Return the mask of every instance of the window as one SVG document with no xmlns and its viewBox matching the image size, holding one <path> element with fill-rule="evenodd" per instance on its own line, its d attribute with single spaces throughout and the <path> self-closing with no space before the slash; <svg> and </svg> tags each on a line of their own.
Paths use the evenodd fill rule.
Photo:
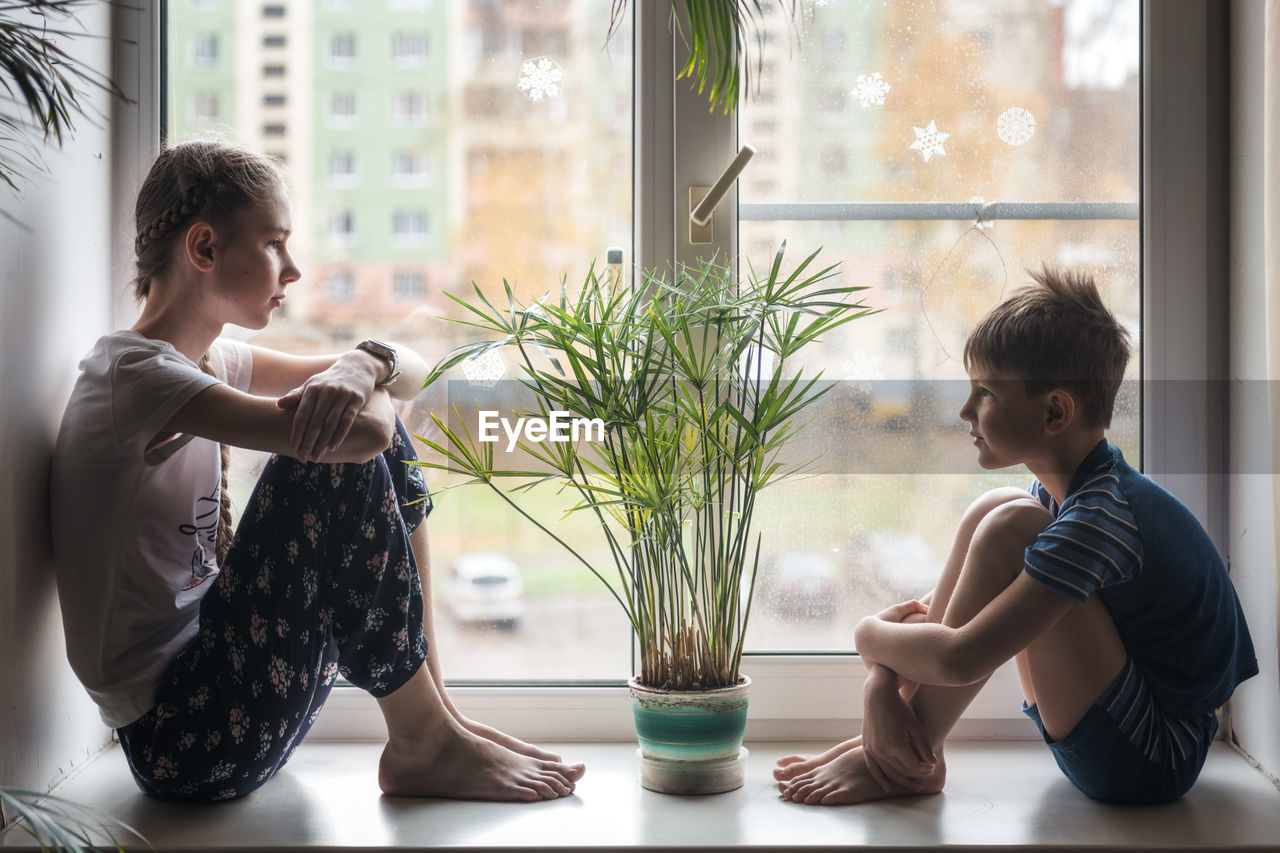
<svg viewBox="0 0 1280 853">
<path fill-rule="evenodd" d="M 427 234 L 427 211 L 419 209 L 396 210 L 393 215 L 392 236 L 394 241 L 401 244 L 416 244 L 425 241 Z"/>
<path fill-rule="evenodd" d="M 354 91 L 340 90 L 332 93 L 329 99 L 329 114 L 330 124 L 334 126 L 350 126 L 354 124 L 357 116 L 356 109 L 356 95 Z"/>
<path fill-rule="evenodd" d="M 271 34 L 263 37 L 262 43 L 264 48 L 282 48 L 287 46 L 287 36 L 280 34 Z"/>
<path fill-rule="evenodd" d="M 286 65 L 278 64 L 268 64 L 263 66 L 262 71 L 263 78 L 275 79 L 284 78 L 287 73 Z"/>
<path fill-rule="evenodd" d="M 267 4 L 262 7 L 262 17 L 268 19 L 273 19 L 284 18 L 286 15 L 286 6 L 283 4 Z"/>
<path fill-rule="evenodd" d="M 328 174 L 331 184 L 349 186 L 357 182 L 358 178 L 356 167 L 356 155 L 354 151 L 343 149 L 330 152 Z"/>
<path fill-rule="evenodd" d="M 416 302 L 421 301 L 426 297 L 427 289 L 426 278 L 423 273 L 415 271 L 400 271 L 395 274 L 394 283 L 394 299 L 399 302 Z"/>
<path fill-rule="evenodd" d="M 397 67 L 406 68 L 420 67 L 425 64 L 428 52 L 428 35 L 424 32 L 399 32 L 392 35 L 392 61 Z"/>
<path fill-rule="evenodd" d="M 217 34 L 202 34 L 193 36 L 191 50 L 191 67 L 198 69 L 208 69 L 214 67 L 218 61 L 218 52 L 219 42 Z"/>
<path fill-rule="evenodd" d="M 286 125 L 279 123 L 271 123 L 262 125 L 262 133 L 264 137 L 282 137 L 286 135 L 287 131 Z"/>
<path fill-rule="evenodd" d="M 286 105 L 287 101 L 286 95 L 274 93 L 270 93 L 263 96 L 263 105 L 266 107 L 282 107 Z"/>
<path fill-rule="evenodd" d="M 430 178 L 429 171 L 429 164 L 426 152 L 418 149 L 403 149 L 392 152 L 391 173 L 391 182 L 397 186 L 422 186 L 428 183 Z"/>
<path fill-rule="evenodd" d="M 220 120 L 218 95 L 214 92 L 197 92 L 192 96 L 190 113 L 192 126 L 199 128 L 206 128 L 214 125 Z"/>
<path fill-rule="evenodd" d="M 329 302 L 338 303 L 348 303 L 355 300 L 356 294 L 355 279 L 349 271 L 343 270 L 331 272 L 325 281 L 325 294 Z"/>
<path fill-rule="evenodd" d="M 758 582 L 767 602 L 752 618 L 749 649 L 782 651 L 847 649 L 853 621 L 806 617 L 802 598 L 791 601 L 795 564 L 831 577 L 841 612 L 854 619 L 930 589 L 949 549 L 956 520 L 973 497 L 995 485 L 1028 486 L 1027 470 L 981 472 L 971 458 L 967 425 L 956 416 L 969 385 L 959 356 L 968 330 L 985 310 L 1028 279 L 1024 270 L 1088 258 L 1106 300 L 1138 338 L 1140 278 L 1139 3 L 1119 0 L 1093 4 L 973 4 L 912 2 L 879 5 L 833 4 L 814 9 L 814 25 L 826 34 L 797 51 L 775 50 L 779 98 L 747 99 L 738 117 L 743 128 L 774 124 L 780 132 L 767 143 L 775 158 L 748 164 L 739 187 L 739 236 L 751 265 L 764 269 L 781 243 L 823 250 L 824 263 L 840 263 L 840 280 L 869 285 L 865 300 L 883 313 L 853 323 L 806 351 L 804 367 L 836 382 L 817 429 L 805 435 L 823 473 L 762 496 L 765 540 L 774 543 Z M 1137 394 L 1121 395 L 1110 436 L 1132 460 L 1141 455 Z M 765 25 L 776 47 L 786 43 L 786 21 L 775 15 Z"/>
<path fill-rule="evenodd" d="M 525 299 L 575 280 L 610 245 L 628 246 L 627 265 L 653 266 L 694 254 L 664 193 L 712 178 L 738 138 L 759 148 L 731 198 L 716 214 L 717 249 L 766 266 L 785 237 L 792 262 L 816 248 L 847 277 L 871 285 L 867 301 L 886 310 L 815 351 L 811 367 L 822 367 L 855 402 L 814 439 L 845 438 L 885 470 L 860 471 L 840 455 L 835 470 L 772 496 L 762 583 L 779 587 L 794 559 L 830 566 L 842 604 L 830 621 L 762 603 L 753 615 L 751 653 L 846 654 L 856 618 L 928 583 L 961 506 L 981 489 L 1027 477 L 926 467 L 954 449 L 956 344 L 975 315 L 1042 258 L 1101 266 L 1111 301 L 1138 332 L 1139 183 L 1136 0 L 1047 3 L 941 3 L 806 4 L 815 36 L 791 51 L 785 17 L 764 6 L 770 76 L 731 120 L 658 88 L 658 118 L 632 88 L 672 76 L 663 69 L 632 68 L 629 31 L 601 52 L 556 22 L 503 17 L 506 4 L 386 2 L 390 26 L 354 25 L 345 0 L 315 6 L 311 32 L 289 32 L 325 56 L 325 15 L 342 12 L 342 33 L 391 47 L 392 57 L 417 51 L 394 34 L 423 33 L 423 52 L 457 32 L 460 60 L 438 81 L 361 80 L 363 133 L 332 136 L 356 122 L 356 88 L 315 90 L 326 120 L 288 140 L 317 211 L 295 210 L 295 229 L 309 233 L 315 257 L 298 259 L 305 272 L 321 269 L 331 315 L 318 305 L 304 327 L 273 322 L 272 330 L 303 345 L 318 333 L 328 349 L 351 345 L 357 327 L 411 343 L 431 362 L 467 336 L 464 329 L 428 320 L 399 301 L 418 286 L 401 274 L 421 275 L 421 300 L 468 291 L 472 280 L 493 295 L 507 278 Z M 517 555 L 532 614 L 511 634 L 460 619 L 442 588 L 435 593 L 447 677 L 456 680 L 611 680 L 628 671 L 627 629 L 594 581 L 478 491 L 451 490 L 432 516 L 438 576 L 454 556 L 485 546 Z M 515 82 L 528 48 L 549 46 L 564 75 L 561 90 L 534 100 Z M 857 662 L 837 656 L 792 660 L 776 670 L 854 678 Z M 1136 398 L 1129 397 L 1117 416 L 1117 438 L 1131 457 L 1140 445 Z M 660 4 L 631 4 L 649 40 L 667 31 Z M 575 20 L 607 20 L 612 0 L 573 0 Z M 550 497 L 537 505 L 571 536 L 590 537 Z M 822 690 L 799 690 L 834 717 L 849 712 Z M 364 170 L 365 199 L 332 182 L 357 170 Z M 635 109 L 663 128 L 653 143 L 631 122 Z M 650 148 L 632 149 L 632 141 L 675 150 L 674 175 Z M 426 412 L 447 409 L 440 397 L 411 407 L 422 428 Z M 1001 137 L 1000 115 L 1018 106 L 1035 121 L 1012 115 Z M 190 92 L 191 81 L 173 74 L 173 89 Z M 403 22 L 390 12 L 430 10 Z M 774 672 L 763 656 L 751 674 Z M 351 153 L 350 170 L 330 155 Z M 931 121 L 937 132 L 913 147 Z"/>
<path fill-rule="evenodd" d="M 399 125 L 420 126 L 427 122 L 429 115 L 429 100 L 427 94 L 421 91 L 402 91 L 394 93 L 392 97 L 391 116 L 393 123 Z"/>
<path fill-rule="evenodd" d="M 341 210 L 334 213 L 330 221 L 329 236 L 331 246 L 344 247 L 351 245 L 355 237 L 355 213 L 350 210 Z"/>
<path fill-rule="evenodd" d="M 354 64 L 356 53 L 356 38 L 354 33 L 347 32 L 333 34 L 329 39 L 328 59 L 330 67 L 339 68 L 349 67 Z"/>
</svg>

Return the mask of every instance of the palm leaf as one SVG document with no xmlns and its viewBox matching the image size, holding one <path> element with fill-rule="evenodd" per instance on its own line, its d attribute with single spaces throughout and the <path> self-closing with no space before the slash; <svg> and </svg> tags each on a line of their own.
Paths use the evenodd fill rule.
<svg viewBox="0 0 1280 853">
<path fill-rule="evenodd" d="M 76 119 L 87 115 L 82 97 L 96 89 L 128 102 L 122 90 L 107 77 L 70 54 L 63 46 L 80 37 L 94 37 L 80 29 L 77 15 L 83 7 L 100 4 L 102 0 L 10 0 L 0 3 L 0 99 L 17 110 L 0 116 L 0 179 L 15 192 L 19 191 L 18 180 L 31 171 L 44 170 L 38 142 L 61 144 L 73 133 Z"/>
<path fill-rule="evenodd" d="M 757 72 L 761 68 L 764 43 L 761 19 L 770 0 L 671 0 L 671 20 L 689 47 L 689 57 L 677 76 L 676 80 L 688 78 L 695 84 L 699 94 L 707 93 L 711 110 L 720 109 L 726 114 L 735 112 L 742 88 L 749 91 L 753 53 Z M 629 0 L 613 0 L 608 35 L 612 36 L 623 23 Z M 798 0 L 775 0 L 789 20 L 794 21 Z"/>
<path fill-rule="evenodd" d="M 116 850 L 123 853 L 123 849 L 112 831 L 113 827 L 135 837 L 146 844 L 146 839 L 136 830 L 121 821 L 92 808 L 68 799 L 33 791 L 0 786 L 0 802 L 25 822 L 23 828 L 41 847 L 41 851 L 63 851 L 67 853 L 86 853 L 100 849 L 104 839 Z"/>
</svg>

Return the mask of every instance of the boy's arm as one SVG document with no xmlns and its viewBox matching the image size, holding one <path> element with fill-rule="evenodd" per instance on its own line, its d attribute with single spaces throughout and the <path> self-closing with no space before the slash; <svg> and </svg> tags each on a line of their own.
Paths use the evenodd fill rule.
<svg viewBox="0 0 1280 853">
<path fill-rule="evenodd" d="M 861 655 L 873 662 L 882 664 L 910 681 L 945 686 L 959 686 L 976 683 L 1024 648 L 1067 613 L 1073 605 L 1072 601 L 1040 584 L 1023 572 L 1003 591 L 962 627 L 954 628 L 935 623 L 901 623 L 901 617 L 886 611 L 887 619 L 880 616 L 863 618 L 855 630 L 855 646 Z"/>
</svg>

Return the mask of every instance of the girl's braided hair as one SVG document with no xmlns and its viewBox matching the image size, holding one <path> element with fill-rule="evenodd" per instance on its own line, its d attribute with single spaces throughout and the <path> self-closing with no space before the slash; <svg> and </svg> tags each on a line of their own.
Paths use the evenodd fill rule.
<svg viewBox="0 0 1280 853">
<path fill-rule="evenodd" d="M 274 189 L 284 185 L 283 176 L 272 161 L 260 154 L 226 143 L 214 141 L 194 141 L 181 144 L 160 153 L 140 188 L 135 208 L 135 249 L 137 273 L 133 283 L 134 295 L 140 302 L 149 296 L 153 279 L 169 265 L 175 243 L 180 241 L 191 223 L 201 219 L 221 229 L 233 231 L 241 213 L 266 201 Z M 220 508 L 216 548 L 216 559 L 221 566 L 231 543 L 233 529 L 228 488 L 229 446 L 220 444 L 221 464 Z M 202 371 L 214 376 L 208 353 L 198 362 Z"/>
<path fill-rule="evenodd" d="M 201 140 L 183 143 L 162 152 L 153 164 L 139 191 L 135 208 L 135 249 L 137 274 L 133 284 L 135 296 L 140 301 L 148 297 L 152 280 L 169 264 L 174 245 L 184 237 L 188 225 L 199 220 L 207 221 L 217 228 L 234 230 L 240 215 L 248 209 L 264 203 L 275 189 L 284 185 L 283 176 L 273 162 L 264 155 L 224 142 Z"/>
</svg>

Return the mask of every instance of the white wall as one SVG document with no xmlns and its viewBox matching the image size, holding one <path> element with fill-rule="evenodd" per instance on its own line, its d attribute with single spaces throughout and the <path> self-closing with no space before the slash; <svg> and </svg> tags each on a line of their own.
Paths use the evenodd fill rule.
<svg viewBox="0 0 1280 853">
<path fill-rule="evenodd" d="M 1276 558 L 1273 533 L 1277 521 L 1272 482 L 1278 461 L 1271 456 L 1271 430 L 1264 380 L 1267 370 L 1264 201 L 1264 108 L 1263 37 L 1265 32 L 1263 0 L 1234 0 L 1231 7 L 1230 278 L 1229 288 L 1230 376 L 1233 381 L 1229 415 L 1230 468 L 1227 555 L 1255 642 L 1261 674 L 1238 688 L 1232 706 L 1232 719 L 1240 745 L 1274 777 L 1280 775 L 1280 665 L 1277 658 Z"/>
<path fill-rule="evenodd" d="M 47 149 L 48 174 L 36 174 L 18 198 L 0 188 L 0 211 L 22 224 L 0 217 L 0 499 L 0 715 L 0 783 L 46 791 L 101 749 L 111 736 L 66 663 L 48 541 L 47 470 L 61 412 L 76 373 L 76 363 L 95 338 L 111 327 L 112 266 L 111 133 L 106 120 L 78 120 L 75 138 L 63 150 Z M 105 39 L 83 38 L 73 48 L 74 53 L 101 69 L 110 69 L 111 44 Z M 87 32 L 106 35 L 110 30 L 111 12 L 108 3 L 87 6 L 80 17 Z M 86 99 L 102 116 L 111 114 L 112 103 L 100 92 Z"/>
</svg>

